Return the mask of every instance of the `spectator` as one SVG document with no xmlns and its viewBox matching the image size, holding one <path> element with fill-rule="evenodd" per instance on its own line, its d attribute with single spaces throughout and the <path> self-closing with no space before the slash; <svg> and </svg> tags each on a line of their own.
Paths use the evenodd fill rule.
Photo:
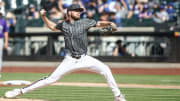
<svg viewBox="0 0 180 101">
<path fill-rule="evenodd" d="M 114 47 L 114 43 L 110 41 L 106 41 L 108 42 L 105 44 L 105 52 L 106 56 L 112 56 L 112 54 Z"/>
<path fill-rule="evenodd" d="M 96 19 L 97 21 L 98 18 L 98 14 L 97 16 L 98 13 L 96 5 L 97 7 L 96 2 L 95 0 L 90 0 L 90 1 L 86 8 L 87 17 L 90 18 Z"/>
<path fill-rule="evenodd" d="M 39 19 L 39 14 L 37 10 L 36 12 L 36 9 L 34 5 L 32 4 L 31 3 L 29 7 L 28 20 L 37 19 Z"/>
<path fill-rule="evenodd" d="M 141 12 L 143 11 L 144 7 L 144 5 L 138 0 L 136 0 L 135 4 L 133 8 L 133 10 L 134 14 L 138 16 L 140 13 Z"/>
<path fill-rule="evenodd" d="M 7 27 L 6 22 L 3 18 L 2 13 L 0 13 L 0 25 L 1 29 L 0 36 L 0 74 L 1 72 L 2 66 L 2 62 L 3 50 L 3 46 L 6 50 L 8 47 L 8 31 Z M 1 73 L 0 76 L 1 78 Z"/>
<path fill-rule="evenodd" d="M 5 3 L 1 0 L 0 1 L 0 11 L 3 16 L 5 16 Z"/>
<path fill-rule="evenodd" d="M 96 0 L 90 0 L 86 8 L 88 10 L 94 10 L 96 12 L 97 11 L 97 7 Z"/>
<path fill-rule="evenodd" d="M 123 6 L 125 9 L 130 10 L 129 4 L 128 0 L 120 0 L 120 2 Z"/>
<path fill-rule="evenodd" d="M 111 55 L 116 56 L 130 56 L 130 55 L 125 47 L 126 46 L 122 46 L 122 41 L 121 40 L 117 40 L 116 43 L 116 45 L 113 51 L 113 54 Z"/>
<path fill-rule="evenodd" d="M 129 5 L 129 9 L 131 9 L 135 3 L 135 0 L 127 0 L 127 1 Z"/>
<path fill-rule="evenodd" d="M 174 15 L 175 11 L 173 7 L 174 3 L 173 5 L 173 2 L 169 2 L 167 6 L 166 5 L 168 16 L 169 14 L 169 20 L 172 21 L 174 20 Z"/>
<path fill-rule="evenodd" d="M 163 56 L 164 54 L 165 49 L 164 48 L 162 43 L 157 43 L 153 45 L 150 52 L 152 56 Z"/>
<path fill-rule="evenodd" d="M 12 9 L 16 9 L 17 7 L 17 5 L 16 0 L 12 0 L 8 1 L 10 2 L 10 8 Z"/>
<path fill-rule="evenodd" d="M 149 0 L 148 5 L 150 11 L 154 14 L 154 12 L 157 12 L 159 4 L 160 4 L 160 0 Z"/>
<path fill-rule="evenodd" d="M 128 4 L 128 12 L 126 18 L 129 19 L 132 17 L 133 13 L 133 8 L 135 4 L 135 0 L 127 0 Z"/>
<path fill-rule="evenodd" d="M 63 11 L 62 11 L 64 14 L 65 15 L 67 11 L 68 5 L 67 4 L 63 4 L 62 7 Z"/>
<path fill-rule="evenodd" d="M 165 7 L 163 5 L 160 7 L 160 11 L 156 13 L 155 14 L 153 18 L 156 23 L 163 23 L 169 20 L 169 16 L 167 12 L 166 11 Z"/>
<path fill-rule="evenodd" d="M 149 1 L 147 0 L 137 0 L 142 3 L 147 3 Z"/>
<path fill-rule="evenodd" d="M 43 0 L 36 0 L 37 10 L 39 11 L 41 8 L 41 1 Z"/>
<path fill-rule="evenodd" d="M 64 7 L 63 1 L 62 0 L 58 0 L 58 6 L 57 10 L 58 8 L 60 12 L 64 14 L 65 13 L 64 10 L 63 5 Z M 68 6 L 67 5 L 67 7 L 68 7 Z"/>
<path fill-rule="evenodd" d="M 124 9 L 128 11 L 129 9 L 129 4 L 127 0 L 111 0 L 112 1 L 108 3 L 109 5 L 109 9 L 110 13 L 112 10 L 112 12 L 116 12 L 116 7 L 115 9 L 116 4 L 120 4 L 120 6 Z M 109 0 L 108 0 L 108 1 L 109 1 Z"/>
<path fill-rule="evenodd" d="M 107 2 L 107 0 L 98 0 L 97 3 L 98 5 L 97 6 L 98 12 L 99 14 L 105 12 L 109 12 L 109 7 L 108 9 L 109 5 Z"/>
<path fill-rule="evenodd" d="M 125 8 L 121 8 L 123 7 L 119 5 L 121 4 L 116 3 L 115 7 L 117 11 L 116 12 L 116 23 L 119 28 L 121 25 L 121 20 L 122 18 L 126 18 L 127 14 L 127 10 Z"/>
<path fill-rule="evenodd" d="M 87 18 L 94 19 L 95 19 L 96 15 L 95 17 L 96 13 L 94 10 L 90 9 L 88 9 L 87 12 Z M 96 17 L 96 19 L 97 19 L 97 18 Z"/>
<path fill-rule="evenodd" d="M 66 55 L 65 50 L 65 48 L 63 46 L 60 50 L 59 55 L 61 56 L 65 56 Z"/>
<path fill-rule="evenodd" d="M 54 7 L 58 8 L 59 6 L 58 7 L 58 2 L 55 0 L 42 0 L 41 4 L 44 9 L 49 13 L 50 10 Z M 69 0 L 67 0 L 67 1 L 68 1 Z"/>
<path fill-rule="evenodd" d="M 55 22 L 56 24 L 60 19 L 61 21 L 64 17 L 63 13 L 61 12 L 60 11 L 58 8 L 54 7 L 50 10 L 49 14 L 50 12 L 49 18 L 50 16 L 51 21 Z"/>
<path fill-rule="evenodd" d="M 180 10 L 176 10 L 175 2 L 179 3 L 178 0 L 172 1 L 166 1 L 162 2 L 162 0 L 34 0 L 36 1 L 33 0 L 34 4 L 37 4 L 33 7 L 28 10 L 32 10 L 32 12 L 30 11 L 28 15 L 29 16 L 28 19 L 38 19 L 39 13 L 33 13 L 34 11 L 37 12 L 34 8 L 40 9 L 42 7 L 38 6 L 40 3 L 41 1 L 41 6 L 46 9 L 51 16 L 51 18 L 56 19 L 63 18 L 64 13 L 66 13 L 66 8 L 70 5 L 75 3 L 81 5 L 81 7 L 85 8 L 86 11 L 87 9 L 86 13 L 82 13 L 83 17 L 93 18 L 94 19 L 98 20 L 102 13 L 106 12 L 107 13 L 116 12 L 116 20 L 114 20 L 114 14 L 110 14 L 109 18 L 111 18 L 108 20 L 114 21 L 118 26 L 119 28 L 121 25 L 121 19 L 128 19 L 132 18 L 133 19 L 138 19 L 134 17 L 138 17 L 140 19 L 148 19 L 152 17 L 156 20 L 161 18 L 157 18 L 157 15 L 160 13 L 159 8 L 160 3 L 162 3 L 165 5 L 165 9 L 169 16 L 169 19 L 165 21 L 175 21 L 178 14 L 176 12 Z M 21 10 L 16 8 L 19 8 L 19 4 L 24 7 L 29 3 L 28 0 L 21 0 L 23 1 L 19 3 L 19 0 L 7 0 L 8 4 L 11 6 L 5 8 L 15 9 L 16 9 L 14 13 L 14 14 L 18 13 L 23 11 Z M 124 20 L 124 25 L 130 25 L 125 23 L 128 22 L 128 20 Z M 57 12 L 55 11 L 61 12 L 56 14 L 52 13 L 53 12 Z M 5 5 L 3 3 L 0 3 L 1 5 Z M 155 22 L 161 22 L 159 20 Z M 0 0 L 0 2 L 4 1 L 2 0 Z M 57 15 L 58 17 L 56 18 L 55 16 Z M 56 7 L 57 7 L 57 9 L 53 8 Z M 25 11 L 27 10 L 22 9 Z M 6 10 L 3 11 L 7 11 L 7 9 Z M 166 13 L 162 14 L 165 15 L 165 14 Z M 154 15 L 156 16 L 151 16 Z"/>
<path fill-rule="evenodd" d="M 152 13 L 148 10 L 148 6 L 146 5 L 144 5 L 144 9 L 143 10 L 139 15 L 138 17 L 141 19 L 150 19 L 152 17 Z"/>
<path fill-rule="evenodd" d="M 81 0 L 73 0 L 73 2 L 71 3 L 75 4 L 79 4 L 80 6 L 80 7 L 84 8 L 83 4 L 82 4 Z"/>
<path fill-rule="evenodd" d="M 23 0 L 22 4 L 24 5 L 22 6 L 25 6 L 29 4 L 29 1 L 27 0 Z"/>
<path fill-rule="evenodd" d="M 108 13 L 104 12 L 105 13 L 101 13 L 99 19 L 101 21 L 108 21 Z"/>
<path fill-rule="evenodd" d="M 10 9 L 15 9 L 20 8 L 24 6 L 26 6 L 30 3 L 29 2 L 28 0 L 8 0 L 8 1 L 10 5 Z"/>
<path fill-rule="evenodd" d="M 138 15 L 142 12 L 144 7 L 142 3 L 138 0 L 135 0 L 135 4 L 129 9 L 129 11 L 127 15 L 127 19 L 130 19 L 133 15 L 134 17 L 134 15 L 138 17 Z"/>
<path fill-rule="evenodd" d="M 109 15 L 109 21 L 116 23 L 117 26 L 116 19 L 116 12 L 110 12 Z"/>
<path fill-rule="evenodd" d="M 104 7 L 103 6 L 104 4 L 102 0 L 97 0 L 97 8 L 99 15 L 102 11 L 103 13 Z"/>
<path fill-rule="evenodd" d="M 92 19 L 94 16 L 95 12 L 94 11 L 89 9 L 90 10 L 87 10 L 86 14 L 83 15 L 83 17 L 84 17 L 87 18 L 85 17 Z"/>
<path fill-rule="evenodd" d="M 107 4 L 109 4 L 108 7 L 109 5 L 108 9 L 109 7 L 109 12 L 116 12 L 116 8 L 115 7 L 116 3 L 121 3 L 115 0 L 110 0 L 112 1 Z"/>
<path fill-rule="evenodd" d="M 15 15 L 11 12 L 7 12 L 6 16 L 6 20 L 9 34 L 10 33 L 14 33 L 15 31 L 16 19 Z"/>
<path fill-rule="evenodd" d="M 69 5 L 68 6 L 72 4 L 73 0 L 62 0 L 63 4 Z"/>
</svg>

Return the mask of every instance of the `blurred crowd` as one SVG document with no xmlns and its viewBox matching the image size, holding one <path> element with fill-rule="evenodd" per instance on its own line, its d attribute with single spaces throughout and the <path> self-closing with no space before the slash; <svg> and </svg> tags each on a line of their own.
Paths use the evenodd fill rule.
<svg viewBox="0 0 180 101">
<path fill-rule="evenodd" d="M 139 25 L 144 26 L 150 24 L 150 26 L 159 27 L 168 26 L 168 24 L 172 22 L 175 23 L 180 22 L 180 4 L 179 0 L 0 0 L 0 11 L 3 15 L 6 20 L 10 34 L 17 34 L 25 32 L 26 27 L 43 27 L 44 25 L 39 13 L 40 9 L 44 9 L 48 12 L 47 17 L 56 23 L 57 23 L 61 20 L 65 19 L 66 10 L 69 5 L 74 4 L 79 4 L 85 10 L 81 15 L 82 18 L 91 18 L 96 20 L 107 21 L 111 21 L 117 24 L 118 27 L 135 26 Z M 125 39 L 117 40 L 116 44 L 111 46 L 110 41 L 105 47 L 111 51 L 106 53 L 115 56 L 137 56 L 134 51 L 136 49 L 140 49 L 140 51 L 135 52 L 138 53 L 143 53 L 141 50 L 146 50 L 144 44 L 138 44 L 139 46 L 133 45 L 131 43 L 125 44 Z M 18 55 L 25 52 L 25 38 L 15 37 L 13 41 L 11 46 L 14 47 L 12 53 Z M 90 49 L 92 49 L 92 53 L 98 54 L 102 53 L 98 50 L 100 50 L 102 42 L 101 38 L 97 37 L 93 40 L 90 40 L 90 46 L 95 47 Z M 160 48 L 162 47 L 158 46 L 154 48 L 160 47 L 158 50 L 160 50 L 158 54 L 163 52 L 161 50 L 166 48 Z M 38 46 L 36 43 L 31 46 L 29 46 L 33 49 L 34 45 Z M 43 47 L 47 47 L 46 45 L 44 46 L 40 43 L 38 47 L 43 46 Z M 42 50 L 44 54 L 44 48 L 38 48 Z M 138 41 L 141 39 L 136 39 L 134 40 Z M 36 51 L 39 49 L 34 47 Z M 64 51 L 60 52 L 60 53 L 64 54 Z M 64 48 L 62 45 L 62 51 Z M 128 52 L 132 50 L 134 52 Z M 116 40 L 111 40 L 115 42 Z M 179 29 L 180 27 L 176 27 Z M 148 40 L 150 39 L 146 39 L 146 41 Z M 179 24 L 174 26 L 180 25 Z M 161 28 L 156 28 L 159 29 Z M 132 40 L 127 40 L 130 41 Z M 109 44 L 109 49 L 108 47 Z M 114 47 L 116 48 L 111 48 Z M 152 52 L 147 52 L 150 53 Z M 154 54 L 156 53 L 151 53 Z"/>
<path fill-rule="evenodd" d="M 84 12 L 81 15 L 81 17 L 85 17 L 92 18 L 98 20 L 105 20 L 111 21 L 116 23 L 118 27 L 122 27 L 124 25 L 122 24 L 124 20 L 129 20 L 134 18 L 139 20 L 140 21 L 144 19 L 148 19 L 153 22 L 156 23 L 160 23 L 177 21 L 177 17 L 180 15 L 179 6 L 180 4 L 178 0 L 0 0 L 0 10 L 7 20 L 9 31 L 10 32 L 23 32 L 22 30 L 24 26 L 43 26 L 43 23 L 40 18 L 39 14 L 39 10 L 43 8 L 48 11 L 48 17 L 53 21 L 57 23 L 59 20 L 63 20 L 65 18 L 66 10 L 68 6 L 75 3 L 80 5 L 80 6 L 84 8 Z M 19 26 L 16 29 L 15 25 Z"/>
</svg>

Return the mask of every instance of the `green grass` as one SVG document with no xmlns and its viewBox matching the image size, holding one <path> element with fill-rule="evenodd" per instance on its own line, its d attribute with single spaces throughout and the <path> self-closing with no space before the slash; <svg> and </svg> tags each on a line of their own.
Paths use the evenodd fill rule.
<svg viewBox="0 0 180 101">
<path fill-rule="evenodd" d="M 168 85 L 180 85 L 180 75 L 172 75 L 174 76 L 166 75 L 121 75 L 115 74 L 114 77 L 117 83 L 125 83 L 148 84 Z M 67 74 L 69 75 L 65 75 L 59 82 L 91 82 L 104 83 L 106 82 L 103 76 L 96 74 Z M 0 81 L 13 80 L 24 80 L 35 81 L 40 79 L 46 76 L 48 76 L 48 74 L 38 73 L 3 73 L 1 78 Z"/>
<path fill-rule="evenodd" d="M 36 90 L 19 97 L 20 98 L 43 99 L 53 101 L 113 101 L 113 95 L 111 91 L 108 87 L 83 87 L 63 86 L 49 86 Z M 121 90 L 126 96 L 127 101 L 180 101 L 180 89 L 155 89 L 135 88 L 120 88 Z M 167 75 L 119 75 L 115 74 L 114 76 L 118 84 L 119 83 L 126 83 L 147 84 L 151 84 L 170 85 L 180 85 L 180 75 L 169 76 Z M 59 81 L 62 82 L 95 82 L 99 83 L 106 82 L 103 76 L 95 74 L 68 74 Z M 48 75 L 49 74 L 37 73 L 3 73 L 1 78 L 0 81 L 15 80 L 26 80 L 33 81 L 38 80 L 43 77 Z M 12 89 L 18 87 L 0 87 L 0 96 L 3 96 L 5 92 Z"/>
<path fill-rule="evenodd" d="M 40 99 L 44 99 L 52 101 L 113 101 L 113 96 L 111 91 L 109 88 L 99 87 L 84 87 L 60 86 L 50 86 L 42 88 L 41 88 L 37 90 L 33 91 L 22 96 L 17 97 L 19 98 L 23 98 Z M 180 101 L 180 95 L 179 97 L 180 91 L 180 90 L 172 89 L 155 89 L 129 88 L 122 88 L 121 91 L 126 95 L 126 99 L 129 101 Z M 12 89 L 14 87 L 0 87 L 0 96 L 2 96 L 3 95 L 5 91 Z"/>
</svg>

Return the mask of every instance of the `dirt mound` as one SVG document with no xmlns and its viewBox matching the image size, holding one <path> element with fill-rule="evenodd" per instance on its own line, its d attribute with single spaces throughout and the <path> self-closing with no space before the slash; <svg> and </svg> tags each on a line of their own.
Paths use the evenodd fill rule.
<svg viewBox="0 0 180 101">
<path fill-rule="evenodd" d="M 0 98 L 0 101 L 46 101 L 44 100 L 32 99 L 10 99 Z"/>
</svg>

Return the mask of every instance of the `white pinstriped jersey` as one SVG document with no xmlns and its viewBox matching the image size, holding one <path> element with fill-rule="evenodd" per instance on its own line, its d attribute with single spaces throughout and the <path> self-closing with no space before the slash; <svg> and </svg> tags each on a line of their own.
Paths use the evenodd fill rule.
<svg viewBox="0 0 180 101">
<path fill-rule="evenodd" d="M 68 22 L 64 21 L 58 24 L 57 24 L 56 28 L 62 31 L 64 35 L 65 45 L 66 52 L 71 54 L 74 55 L 79 55 L 86 54 L 87 52 L 88 39 L 87 38 L 87 32 L 89 28 L 94 26 L 96 25 L 96 21 L 92 19 L 89 19 L 85 18 L 83 19 L 82 19 L 75 21 L 71 24 Z"/>
</svg>

